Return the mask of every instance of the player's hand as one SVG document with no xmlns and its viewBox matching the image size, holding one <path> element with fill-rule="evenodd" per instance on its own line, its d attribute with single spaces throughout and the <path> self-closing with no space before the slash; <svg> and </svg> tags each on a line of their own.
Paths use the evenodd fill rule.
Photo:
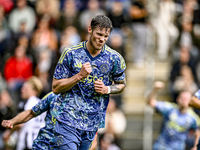
<svg viewBox="0 0 200 150">
<path fill-rule="evenodd" d="M 165 84 L 164 83 L 160 81 L 156 81 L 154 84 L 154 88 L 157 90 L 161 89 L 165 87 Z"/>
<path fill-rule="evenodd" d="M 87 77 L 92 71 L 92 68 L 90 63 L 88 62 L 86 62 L 86 63 L 82 65 L 81 71 L 79 73 L 81 79 L 83 79 Z"/>
<path fill-rule="evenodd" d="M 8 120 L 3 120 L 1 125 L 6 128 L 8 128 L 12 129 L 13 128 L 13 124 L 12 121 Z"/>
<path fill-rule="evenodd" d="M 94 83 L 94 88 L 97 93 L 102 94 L 107 94 L 108 90 L 107 86 L 105 86 L 102 80 L 97 79 Z"/>
</svg>

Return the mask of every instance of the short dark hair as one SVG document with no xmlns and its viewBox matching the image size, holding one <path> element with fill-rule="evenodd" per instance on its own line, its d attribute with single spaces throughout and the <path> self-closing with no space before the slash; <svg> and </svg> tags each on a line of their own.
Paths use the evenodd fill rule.
<svg viewBox="0 0 200 150">
<path fill-rule="evenodd" d="M 93 30 L 98 27 L 101 29 L 106 28 L 106 30 L 110 29 L 110 33 L 111 32 L 113 28 L 111 20 L 106 16 L 104 15 L 98 15 L 96 16 L 92 19 L 92 20 L 90 25 L 92 29 Z"/>
</svg>

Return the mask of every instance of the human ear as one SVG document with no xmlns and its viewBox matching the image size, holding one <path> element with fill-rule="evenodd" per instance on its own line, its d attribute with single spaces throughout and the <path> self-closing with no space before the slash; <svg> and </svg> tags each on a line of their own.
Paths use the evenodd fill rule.
<svg viewBox="0 0 200 150">
<path fill-rule="evenodd" d="M 88 33 L 91 34 L 92 33 L 92 29 L 90 25 L 88 28 Z"/>
</svg>

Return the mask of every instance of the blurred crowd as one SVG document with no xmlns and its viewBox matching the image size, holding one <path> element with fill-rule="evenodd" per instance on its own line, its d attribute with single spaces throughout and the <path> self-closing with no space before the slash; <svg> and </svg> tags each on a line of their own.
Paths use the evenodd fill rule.
<svg viewBox="0 0 200 150">
<path fill-rule="evenodd" d="M 108 40 L 107 45 L 119 52 L 124 57 L 127 62 L 129 61 L 139 68 L 144 67 L 146 59 L 151 49 L 155 49 L 154 55 L 161 61 L 171 60 L 171 65 L 169 79 L 169 91 L 172 97 L 172 101 L 175 101 L 178 94 L 182 89 L 187 89 L 193 93 L 200 87 L 200 77 L 198 73 L 200 67 L 199 63 L 200 53 L 200 0 L 0 0 L 0 122 L 4 119 L 9 119 L 23 110 L 25 101 L 21 97 L 20 93 L 23 83 L 29 78 L 34 75 L 40 78 L 44 87 L 40 97 L 41 98 L 51 91 L 51 85 L 54 68 L 63 50 L 67 47 L 87 39 L 87 28 L 91 19 L 98 14 L 105 14 L 111 19 L 114 28 Z M 126 128 L 126 120 L 121 107 L 121 96 L 113 97 L 108 108 L 108 117 L 110 117 L 105 129 L 100 132 L 101 138 L 102 150 L 109 150 L 109 146 L 120 150 L 120 136 Z M 5 129 L 0 126 L 0 143 L 3 142 L 2 135 Z M 122 126 L 117 126 L 119 118 Z M 122 118 L 116 117 L 116 114 Z"/>
</svg>

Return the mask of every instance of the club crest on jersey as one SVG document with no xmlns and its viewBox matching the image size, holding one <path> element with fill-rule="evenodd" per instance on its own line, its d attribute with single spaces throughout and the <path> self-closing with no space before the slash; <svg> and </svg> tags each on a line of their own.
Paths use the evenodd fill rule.
<svg viewBox="0 0 200 150">
<path fill-rule="evenodd" d="M 100 67 L 101 72 L 104 73 L 105 73 L 109 71 L 109 67 L 108 64 L 102 64 Z"/>
<path fill-rule="evenodd" d="M 62 144 L 64 140 L 63 138 L 64 137 L 60 135 L 59 137 L 58 135 L 57 144 L 58 146 Z"/>
</svg>

